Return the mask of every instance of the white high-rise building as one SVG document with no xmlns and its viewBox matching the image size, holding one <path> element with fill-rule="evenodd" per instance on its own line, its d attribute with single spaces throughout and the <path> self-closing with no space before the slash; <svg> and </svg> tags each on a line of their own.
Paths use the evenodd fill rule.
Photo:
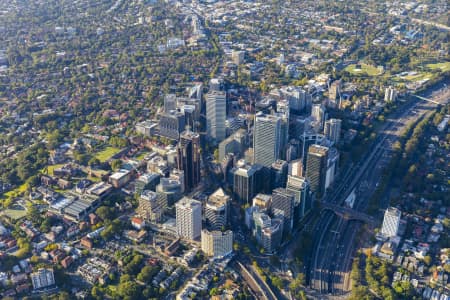
<svg viewBox="0 0 450 300">
<path fill-rule="evenodd" d="M 283 134 L 282 129 L 282 121 L 279 116 L 271 115 L 267 115 L 259 112 L 255 117 L 254 134 L 254 141 L 253 145 L 254 149 L 254 163 L 262 165 L 267 167 L 271 167 L 272 163 L 279 159 L 281 151 Z"/>
<path fill-rule="evenodd" d="M 390 86 L 386 88 L 385 93 L 385 99 L 384 97 L 385 102 L 394 102 L 396 100 L 397 96 L 397 91 L 391 86 Z"/>
<path fill-rule="evenodd" d="M 311 117 L 313 118 L 315 124 L 314 128 L 315 127 L 318 131 L 323 129 L 323 126 L 325 118 L 325 109 L 323 105 L 321 104 L 316 104 L 312 105 Z"/>
<path fill-rule="evenodd" d="M 325 123 L 324 130 L 324 134 L 327 139 L 335 143 L 336 144 L 339 142 L 340 138 L 341 127 L 342 121 L 339 119 L 335 119 L 334 118 L 327 120 Z"/>
<path fill-rule="evenodd" d="M 386 209 L 381 230 L 381 234 L 387 238 L 396 236 L 398 234 L 399 226 L 401 218 L 401 211 L 398 209 L 394 207 L 390 207 Z"/>
<path fill-rule="evenodd" d="M 207 130 L 208 136 L 216 140 L 216 142 L 220 142 L 225 139 L 226 135 L 226 93 L 221 91 L 217 91 L 213 90 L 206 94 L 206 108 Z"/>
<path fill-rule="evenodd" d="M 224 232 L 220 231 L 209 231 L 204 228 L 201 232 L 201 243 L 202 251 L 207 255 L 212 257 L 217 258 L 223 257 L 229 254 L 233 251 L 233 233 L 230 229 Z"/>
<path fill-rule="evenodd" d="M 55 284 L 53 269 L 49 268 L 49 269 L 44 268 L 40 268 L 38 271 L 31 274 L 31 279 L 33 286 L 34 289 L 39 289 L 51 286 Z"/>
<path fill-rule="evenodd" d="M 177 233 L 180 237 L 185 238 L 191 240 L 195 240 L 199 238 L 201 234 L 202 224 L 202 205 L 200 201 L 194 200 L 190 198 L 184 197 L 179 201 L 175 204 L 176 208 L 176 225 Z"/>
<path fill-rule="evenodd" d="M 205 205 L 204 218 L 209 229 L 216 230 L 220 230 L 227 225 L 228 221 L 229 208 L 230 196 L 226 195 L 222 188 L 217 189 L 212 195 L 210 195 Z"/>
<path fill-rule="evenodd" d="M 176 109 L 177 105 L 177 98 L 175 94 L 166 94 L 164 100 L 164 112 L 167 113 L 168 113 Z"/>
</svg>

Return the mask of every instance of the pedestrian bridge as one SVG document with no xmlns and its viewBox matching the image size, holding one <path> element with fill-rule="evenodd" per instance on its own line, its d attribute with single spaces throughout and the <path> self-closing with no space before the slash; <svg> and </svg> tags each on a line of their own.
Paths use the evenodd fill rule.
<svg viewBox="0 0 450 300">
<path fill-rule="evenodd" d="M 331 210 L 337 215 L 347 220 L 356 220 L 364 222 L 372 226 L 378 225 L 377 224 L 377 220 L 371 216 L 370 216 L 365 213 L 346 207 L 345 207 L 330 203 L 321 202 L 321 205 L 322 209 L 327 210 Z"/>
</svg>

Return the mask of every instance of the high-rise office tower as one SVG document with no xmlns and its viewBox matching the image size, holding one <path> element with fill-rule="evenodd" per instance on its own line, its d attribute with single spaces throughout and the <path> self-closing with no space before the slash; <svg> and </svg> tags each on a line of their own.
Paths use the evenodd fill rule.
<svg viewBox="0 0 450 300">
<path fill-rule="evenodd" d="M 161 178 L 159 183 L 156 187 L 156 191 L 158 195 L 158 201 L 164 205 L 165 206 L 171 206 L 182 197 L 182 193 L 181 191 L 182 187 L 182 183 L 178 180 L 167 178 Z"/>
<path fill-rule="evenodd" d="M 281 117 L 259 113 L 255 116 L 254 135 L 254 141 L 253 145 L 254 149 L 254 163 L 260 164 L 269 168 L 280 156 L 280 151 L 282 147 L 282 122 Z"/>
<path fill-rule="evenodd" d="M 227 225 L 229 216 L 229 210 L 230 196 L 226 195 L 222 188 L 220 188 L 210 195 L 205 205 L 205 211 L 204 215 L 206 224 L 209 229 L 214 230 L 220 230 Z"/>
<path fill-rule="evenodd" d="M 286 161 L 282 160 L 276 160 L 271 166 L 270 172 L 271 174 L 271 183 L 272 189 L 273 189 L 286 186 L 286 182 L 288 173 L 288 164 Z"/>
<path fill-rule="evenodd" d="M 187 130 L 181 133 L 179 142 L 177 146 L 177 157 L 178 169 L 183 170 L 184 172 L 184 187 L 186 191 L 191 191 L 200 181 L 200 137 L 198 133 L 195 133 L 189 130 Z"/>
<path fill-rule="evenodd" d="M 386 237 L 393 237 L 397 235 L 398 233 L 401 216 L 401 211 L 398 209 L 394 207 L 390 207 L 386 209 L 381 230 L 381 234 Z"/>
<path fill-rule="evenodd" d="M 277 111 L 276 115 L 281 118 L 281 123 L 280 146 L 280 151 L 279 158 L 286 160 L 286 151 L 288 146 L 289 136 L 289 123 L 290 113 L 289 102 L 286 100 L 281 100 L 277 102 Z"/>
<path fill-rule="evenodd" d="M 341 125 L 342 121 L 339 119 L 335 119 L 334 118 L 327 120 L 325 123 L 324 130 L 324 134 L 327 139 L 335 143 L 336 144 L 338 143 L 340 139 Z"/>
<path fill-rule="evenodd" d="M 180 237 L 185 238 L 191 240 L 195 240 L 199 238 L 201 234 L 202 224 L 202 205 L 200 201 L 194 200 L 190 198 L 184 197 L 179 201 L 175 204 L 176 210 L 176 225 L 177 233 Z"/>
<path fill-rule="evenodd" d="M 175 140 L 179 139 L 180 133 L 184 130 L 185 126 L 185 117 L 183 113 L 179 111 L 175 110 L 171 110 L 161 115 L 159 122 L 160 135 Z"/>
<path fill-rule="evenodd" d="M 286 190 L 294 194 L 294 225 L 300 221 L 307 212 L 311 209 L 312 205 L 312 201 L 310 194 L 309 183 L 306 178 L 297 176 L 293 176 L 289 175 L 287 183 Z"/>
<path fill-rule="evenodd" d="M 213 139 L 217 142 L 220 142 L 225 139 L 226 135 L 226 93 L 222 91 L 217 91 L 213 90 L 206 94 L 206 110 L 207 130 L 208 136 Z"/>
<path fill-rule="evenodd" d="M 282 240 L 283 228 L 283 223 L 284 223 L 282 218 L 273 218 L 272 217 L 270 226 L 265 227 L 261 231 L 261 242 L 262 246 L 266 252 L 271 253 L 273 253 L 280 245 Z"/>
<path fill-rule="evenodd" d="M 252 199 L 258 192 L 262 190 L 262 182 L 263 182 L 261 177 L 263 172 L 261 165 L 250 165 L 246 164 L 235 169 L 233 173 L 233 191 L 235 199 L 242 203 L 250 203 Z"/>
<path fill-rule="evenodd" d="M 306 168 L 306 177 L 310 184 L 311 191 L 316 194 L 316 199 L 320 199 L 323 195 L 325 191 L 325 185 L 327 168 L 328 156 L 328 147 L 317 145 L 311 145 L 308 150 Z"/>
<path fill-rule="evenodd" d="M 321 104 L 314 104 L 312 105 L 311 116 L 314 121 L 313 120 L 314 126 L 313 126 L 317 131 L 321 131 L 323 128 L 323 126 L 325 118 L 325 109 L 323 105 Z"/>
<path fill-rule="evenodd" d="M 329 105 L 334 108 L 339 109 L 340 109 L 341 105 L 341 95 L 342 83 L 340 80 L 336 80 L 330 85 L 329 90 Z"/>
<path fill-rule="evenodd" d="M 303 161 L 302 159 L 297 159 L 290 162 L 288 168 L 288 175 L 290 175 L 300 177 L 304 176 Z"/>
<path fill-rule="evenodd" d="M 271 209 L 275 216 L 277 214 L 276 210 L 281 211 L 284 219 L 284 227 L 285 231 L 289 232 L 293 229 L 294 206 L 295 199 L 293 195 L 295 194 L 284 188 L 275 188 L 272 193 L 272 198 Z"/>
</svg>

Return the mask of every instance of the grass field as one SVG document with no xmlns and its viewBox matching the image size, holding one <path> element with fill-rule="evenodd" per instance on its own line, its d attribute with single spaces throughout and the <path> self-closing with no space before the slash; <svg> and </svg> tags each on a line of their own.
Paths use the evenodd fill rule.
<svg viewBox="0 0 450 300">
<path fill-rule="evenodd" d="M 151 152 L 144 151 L 140 153 L 136 158 L 138 160 L 142 160 L 144 159 L 146 155 L 147 155 Z"/>
<path fill-rule="evenodd" d="M 43 168 L 41 172 L 52 176 L 54 175 L 54 170 L 59 168 L 65 165 L 63 164 L 58 164 L 54 165 L 48 165 L 47 167 Z"/>
<path fill-rule="evenodd" d="M 428 64 L 426 65 L 427 67 L 434 70 L 435 69 L 439 69 L 443 72 L 445 72 L 450 71 L 450 62 L 442 62 L 444 63 L 440 63 Z"/>
<path fill-rule="evenodd" d="M 2 198 L 4 199 L 8 198 L 12 198 L 17 197 L 22 194 L 27 190 L 27 186 L 25 183 L 20 186 L 4 194 Z"/>
<path fill-rule="evenodd" d="M 121 149 L 114 147 L 108 147 L 103 150 L 95 154 L 95 157 L 101 162 L 105 162 L 111 158 L 113 156 L 119 152 L 120 152 Z"/>
<path fill-rule="evenodd" d="M 17 220 L 26 216 L 26 210 L 24 209 L 7 209 L 3 211 L 3 214 L 14 220 Z"/>
<path fill-rule="evenodd" d="M 434 75 L 428 72 L 415 72 L 407 75 L 401 76 L 397 76 L 392 79 L 395 81 L 401 81 L 416 82 L 428 79 L 428 80 L 432 79 Z"/>
<path fill-rule="evenodd" d="M 357 70 L 357 64 L 353 64 L 349 65 L 345 68 L 346 71 L 354 75 L 360 75 L 377 76 L 383 74 L 384 71 L 380 68 L 380 69 L 374 66 L 361 63 L 362 64 L 358 64 L 361 68 Z"/>
</svg>

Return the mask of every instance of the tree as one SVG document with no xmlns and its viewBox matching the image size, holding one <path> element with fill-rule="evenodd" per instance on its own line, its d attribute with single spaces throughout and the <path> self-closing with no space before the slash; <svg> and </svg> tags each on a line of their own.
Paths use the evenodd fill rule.
<svg viewBox="0 0 450 300">
<path fill-rule="evenodd" d="M 104 221 L 110 220 L 114 215 L 114 209 L 107 206 L 100 206 L 100 207 L 96 209 L 95 213 Z"/>
<path fill-rule="evenodd" d="M 209 293 L 209 295 L 212 296 L 210 297 L 215 296 L 219 294 L 219 291 L 217 287 L 215 287 L 211 289 Z"/>
<path fill-rule="evenodd" d="M 116 171 L 121 167 L 122 163 L 122 161 L 118 159 L 114 160 L 111 163 L 111 169 L 115 171 Z"/>
<path fill-rule="evenodd" d="M 284 286 L 282 279 L 279 277 L 275 276 L 271 276 L 270 278 L 273 286 L 280 290 L 283 289 L 283 284 Z"/>
<path fill-rule="evenodd" d="M 118 293 L 121 297 L 131 299 L 139 299 L 140 297 L 140 290 L 136 282 L 130 281 L 126 281 L 120 283 L 117 290 Z"/>
<path fill-rule="evenodd" d="M 424 257 L 423 260 L 426 265 L 429 266 L 431 265 L 432 259 L 429 255 L 428 255 Z"/>
<path fill-rule="evenodd" d="M 158 272 L 158 268 L 150 266 L 145 266 L 137 276 L 137 279 L 142 282 L 146 283 L 150 283 L 152 279 L 156 274 Z"/>
</svg>

